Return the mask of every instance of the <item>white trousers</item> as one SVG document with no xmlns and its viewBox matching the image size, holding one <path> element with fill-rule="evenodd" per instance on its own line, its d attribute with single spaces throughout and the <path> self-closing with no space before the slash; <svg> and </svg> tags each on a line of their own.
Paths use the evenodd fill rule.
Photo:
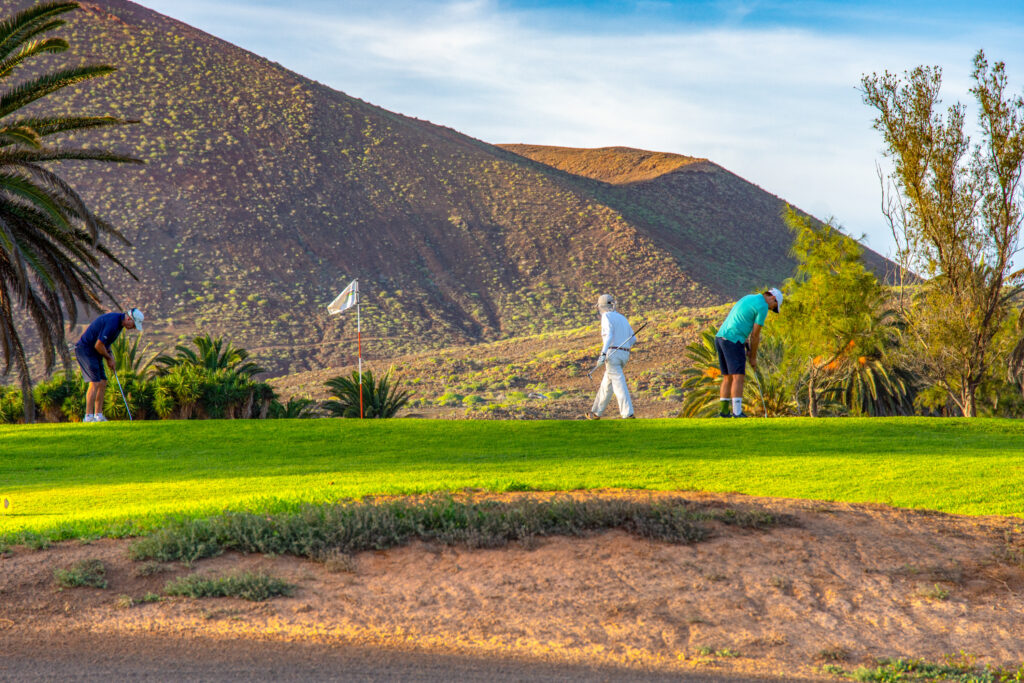
<svg viewBox="0 0 1024 683">
<path fill-rule="evenodd" d="M 605 364 L 605 373 L 593 405 L 592 412 L 598 416 L 602 415 L 613 393 L 617 400 L 621 418 L 632 416 L 634 412 L 624 373 L 624 367 L 628 363 L 630 355 L 628 351 L 617 350 L 609 352 Z"/>
</svg>

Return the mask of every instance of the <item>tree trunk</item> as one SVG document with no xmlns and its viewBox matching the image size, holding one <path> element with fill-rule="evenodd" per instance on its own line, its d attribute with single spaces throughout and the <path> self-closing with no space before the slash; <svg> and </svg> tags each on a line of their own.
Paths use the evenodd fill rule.
<svg viewBox="0 0 1024 683">
<path fill-rule="evenodd" d="M 961 408 L 965 417 L 977 417 L 976 396 L 976 386 L 967 384 L 962 392 L 961 399 Z"/>
<path fill-rule="evenodd" d="M 818 406 L 816 394 L 815 380 L 816 378 L 813 369 L 809 372 L 808 385 L 808 405 L 810 417 L 814 418 L 818 417 Z"/>
<path fill-rule="evenodd" d="M 32 391 L 32 387 L 31 378 L 27 367 L 23 359 L 20 359 L 19 366 L 19 375 L 21 386 L 25 424 L 31 424 L 35 422 L 36 418 L 36 408 Z"/>
</svg>

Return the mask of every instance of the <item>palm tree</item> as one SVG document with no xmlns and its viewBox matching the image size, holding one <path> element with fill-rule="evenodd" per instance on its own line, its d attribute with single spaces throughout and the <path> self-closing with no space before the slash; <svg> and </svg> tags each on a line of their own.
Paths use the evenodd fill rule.
<svg viewBox="0 0 1024 683">
<path fill-rule="evenodd" d="M 783 369 L 784 343 L 780 340 L 767 334 L 762 336 L 759 354 L 759 365 L 756 370 L 748 365 L 748 372 L 755 376 L 756 382 L 748 379 L 744 385 L 744 401 L 752 415 L 767 415 L 771 417 L 797 415 L 798 411 L 793 383 Z M 686 355 L 691 364 L 682 372 L 684 397 L 679 417 L 709 417 L 719 412 L 720 402 L 721 374 L 714 342 L 715 334 L 714 327 L 702 332 L 701 338 L 686 347 Z"/>
<path fill-rule="evenodd" d="M 225 369 L 246 377 L 251 377 L 267 370 L 249 359 L 249 354 L 247 350 L 235 347 L 221 338 L 213 338 L 208 334 L 192 338 L 195 350 L 186 345 L 180 344 L 175 346 L 176 355 L 163 354 L 153 360 L 161 367 L 159 374 L 165 374 L 173 367 L 184 364 L 214 370 Z"/>
<path fill-rule="evenodd" d="M 313 399 L 306 397 L 292 397 L 285 403 L 276 400 L 271 403 L 269 410 L 268 416 L 275 419 L 303 419 L 315 417 L 313 411 L 317 408 L 316 403 Z"/>
<path fill-rule="evenodd" d="M 155 353 L 146 358 L 146 354 L 152 344 L 148 343 L 140 348 L 142 336 L 135 336 L 128 340 L 128 335 L 124 334 L 119 336 L 111 346 L 110 350 L 115 360 L 115 367 L 123 374 L 131 374 L 141 378 L 147 375 L 153 374 L 152 367 L 157 357 Z"/>
<path fill-rule="evenodd" d="M 21 383 L 26 423 L 35 421 L 30 375 L 21 330 L 15 322 L 15 311 L 33 327 L 41 343 L 47 373 L 52 371 L 57 354 L 69 371 L 72 363 L 65 336 L 65 325 L 77 322 L 80 302 L 88 309 L 99 309 L 102 295 L 117 303 L 100 279 L 99 268 L 106 260 L 128 270 L 99 240 L 106 235 L 127 244 L 122 234 L 92 213 L 78 193 L 48 167 L 49 162 L 71 160 L 142 163 L 136 159 L 101 150 L 46 143 L 54 135 L 133 122 L 109 116 L 49 115 L 25 112 L 25 107 L 62 89 L 114 72 L 113 66 L 98 64 L 43 72 L 20 83 L 11 83 L 12 74 L 26 62 L 41 55 L 65 52 L 69 47 L 65 39 L 41 36 L 66 24 L 60 16 L 80 7 L 77 2 L 52 2 L 34 6 L 0 22 L 0 351 L 5 375 L 15 366 Z"/>
<path fill-rule="evenodd" d="M 391 383 L 392 368 L 381 378 L 376 381 L 371 371 L 364 371 L 362 378 L 362 395 L 363 415 L 367 418 L 392 418 L 409 401 L 410 392 L 406 390 L 398 390 L 397 386 Z M 350 377 L 340 376 L 328 380 L 325 384 L 333 393 L 333 398 L 322 405 L 332 416 L 360 418 L 360 388 L 359 373 L 354 371 Z"/>
</svg>

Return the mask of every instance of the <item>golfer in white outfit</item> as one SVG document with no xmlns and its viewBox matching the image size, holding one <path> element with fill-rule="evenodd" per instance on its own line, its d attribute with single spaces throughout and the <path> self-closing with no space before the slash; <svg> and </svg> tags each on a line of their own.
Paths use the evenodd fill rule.
<svg viewBox="0 0 1024 683">
<path fill-rule="evenodd" d="M 618 401 L 619 413 L 622 418 L 634 418 L 634 411 L 623 370 L 630 358 L 630 349 L 635 342 L 633 331 L 626 317 L 616 311 L 614 298 L 608 294 L 599 296 L 597 308 L 601 313 L 601 330 L 603 345 L 597 364 L 605 363 L 605 373 L 591 411 L 586 414 L 589 419 L 600 419 L 613 393 Z"/>
</svg>

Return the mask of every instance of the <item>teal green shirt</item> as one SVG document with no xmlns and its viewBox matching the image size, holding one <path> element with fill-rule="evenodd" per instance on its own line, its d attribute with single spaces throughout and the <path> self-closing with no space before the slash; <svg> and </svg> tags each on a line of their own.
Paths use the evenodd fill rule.
<svg viewBox="0 0 1024 683">
<path fill-rule="evenodd" d="M 752 294 L 742 298 L 733 306 L 724 322 L 715 336 L 737 343 L 745 343 L 753 328 L 754 324 L 763 325 L 770 309 L 767 302 L 762 294 Z"/>
</svg>

